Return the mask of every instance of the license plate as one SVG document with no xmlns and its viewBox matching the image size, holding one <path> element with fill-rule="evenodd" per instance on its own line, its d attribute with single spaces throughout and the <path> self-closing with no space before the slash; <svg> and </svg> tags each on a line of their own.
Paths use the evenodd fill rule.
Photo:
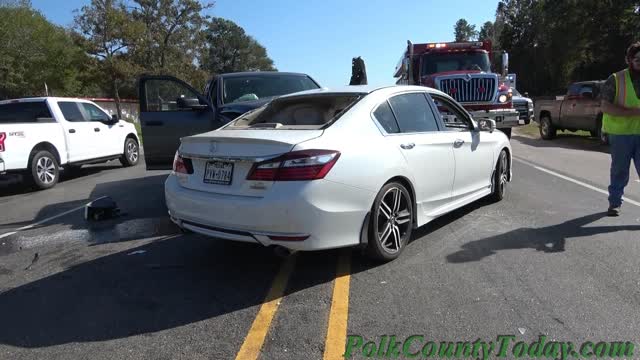
<svg viewBox="0 0 640 360">
<path fill-rule="evenodd" d="M 225 185 L 231 185 L 234 165 L 233 163 L 218 161 L 208 161 L 205 167 L 204 180 L 203 178 L 204 183 L 212 184 Z"/>
<path fill-rule="evenodd" d="M 496 116 L 495 121 L 498 122 L 502 122 L 503 120 L 503 116 Z"/>
</svg>

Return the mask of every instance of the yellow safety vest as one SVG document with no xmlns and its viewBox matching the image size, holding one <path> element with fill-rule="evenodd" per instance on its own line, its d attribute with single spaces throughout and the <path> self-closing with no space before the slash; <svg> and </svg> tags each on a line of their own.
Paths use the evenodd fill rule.
<svg viewBox="0 0 640 360">
<path fill-rule="evenodd" d="M 640 108 L 640 98 L 636 93 L 630 75 L 628 68 L 614 74 L 616 85 L 616 94 L 614 104 L 630 108 Z M 603 132 L 615 135 L 640 135 L 640 116 L 615 116 L 604 112 L 603 117 Z"/>
</svg>

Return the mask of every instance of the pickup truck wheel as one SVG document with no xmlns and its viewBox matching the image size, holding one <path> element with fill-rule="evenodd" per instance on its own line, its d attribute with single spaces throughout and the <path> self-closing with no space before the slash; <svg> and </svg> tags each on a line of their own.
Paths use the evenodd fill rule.
<svg viewBox="0 0 640 360">
<path fill-rule="evenodd" d="M 540 120 L 540 132 L 541 138 L 545 140 L 549 140 L 553 139 L 556 135 L 557 131 L 553 125 L 552 126 L 551 119 L 547 116 L 543 116 Z"/>
<path fill-rule="evenodd" d="M 55 186 L 59 179 L 59 167 L 58 162 L 54 155 L 47 151 L 43 150 L 36 152 L 32 157 L 29 164 L 30 164 L 29 168 L 32 182 L 38 189 L 47 189 Z"/>
<path fill-rule="evenodd" d="M 135 166 L 139 160 L 139 146 L 136 140 L 132 138 L 127 138 L 124 145 L 124 150 L 123 154 L 120 159 L 121 164 L 125 167 Z"/>
<path fill-rule="evenodd" d="M 509 177 L 509 165 L 508 156 L 506 151 L 502 150 L 499 156 L 498 162 L 497 162 L 492 180 L 492 193 L 490 194 L 490 198 L 493 202 L 497 202 L 501 201 L 504 197 L 506 193 L 506 189 Z"/>
</svg>

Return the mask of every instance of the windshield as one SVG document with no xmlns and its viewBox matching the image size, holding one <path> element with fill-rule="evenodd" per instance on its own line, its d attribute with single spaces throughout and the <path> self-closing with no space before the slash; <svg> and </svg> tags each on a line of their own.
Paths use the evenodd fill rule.
<svg viewBox="0 0 640 360">
<path fill-rule="evenodd" d="M 317 89 L 318 85 L 313 82 L 309 77 L 298 75 L 275 75 L 261 76 L 258 74 L 239 77 L 231 77 L 224 80 L 224 91 L 223 102 L 224 104 L 258 100 L 260 99 L 283 95 L 306 90 Z"/>
<path fill-rule="evenodd" d="M 488 53 L 483 51 L 479 52 L 451 53 L 434 53 L 423 55 L 422 60 L 422 75 L 430 75 L 436 73 L 452 71 L 471 70 L 490 72 L 490 63 Z"/>
</svg>

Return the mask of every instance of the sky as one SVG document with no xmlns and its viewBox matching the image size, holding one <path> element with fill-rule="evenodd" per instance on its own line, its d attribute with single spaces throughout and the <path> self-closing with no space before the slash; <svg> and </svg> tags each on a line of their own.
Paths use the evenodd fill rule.
<svg viewBox="0 0 640 360">
<path fill-rule="evenodd" d="M 453 41 L 453 27 L 458 18 L 464 18 L 479 29 L 485 21 L 493 21 L 498 0 L 405 0 L 401 1 L 379 0 L 272 0 L 268 1 L 252 0 L 217 0 L 214 7 L 207 11 L 208 15 L 232 20 L 264 46 L 279 71 L 299 72 L 308 74 L 323 86 L 330 87 L 348 85 L 351 75 L 351 59 L 360 55 L 365 62 L 368 83 L 376 86 L 394 84 L 393 71 L 405 48 L 408 39 L 415 43 Z M 74 11 L 89 3 L 91 0 L 31 0 L 33 6 L 41 11 L 50 21 L 63 26 L 69 26 L 73 24 Z"/>
</svg>

